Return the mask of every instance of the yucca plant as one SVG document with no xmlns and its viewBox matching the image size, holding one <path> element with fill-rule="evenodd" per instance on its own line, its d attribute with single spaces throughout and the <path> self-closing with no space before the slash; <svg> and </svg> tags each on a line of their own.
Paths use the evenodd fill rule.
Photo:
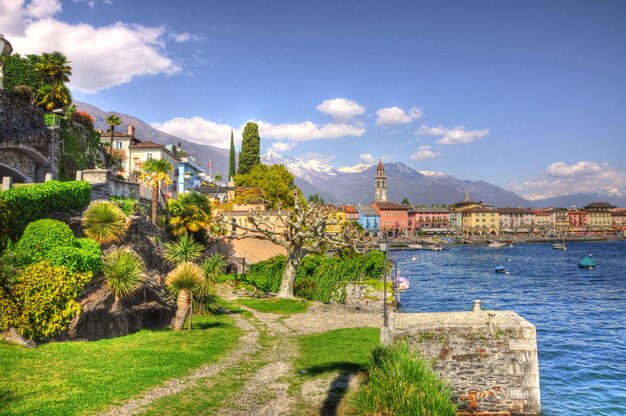
<svg viewBox="0 0 626 416">
<path fill-rule="evenodd" d="M 103 283 L 111 290 L 114 295 L 116 300 L 127 298 L 140 288 L 143 282 L 141 276 L 144 270 L 144 265 L 140 257 L 134 252 L 121 249 L 115 249 L 105 254 L 103 261 Z"/>
<path fill-rule="evenodd" d="M 411 349 L 405 341 L 387 346 L 378 347 L 373 353 L 365 380 L 356 393 L 352 400 L 354 414 L 367 416 L 380 415 L 415 416 L 455 416 L 457 411 L 456 405 L 452 401 L 452 394 L 449 386 L 437 376 L 429 363 L 416 352 Z"/>
<path fill-rule="evenodd" d="M 128 219 L 121 209 L 113 203 L 106 201 L 92 201 L 85 211 L 82 218 L 82 224 L 86 235 L 101 244 L 111 243 L 122 238 L 125 234 L 129 224 Z"/>
<path fill-rule="evenodd" d="M 179 330 L 183 329 L 184 324 L 192 308 L 192 291 L 195 291 L 203 283 L 203 270 L 197 265 L 190 262 L 180 264 L 166 276 L 166 284 L 172 295 L 177 298 L 177 309 L 173 326 L 175 330 Z M 190 320 L 190 329 L 191 327 L 191 318 Z"/>
<path fill-rule="evenodd" d="M 194 292 L 194 311 L 198 313 L 212 313 L 217 309 L 216 298 L 213 292 L 215 282 L 218 276 L 223 274 L 228 264 L 227 259 L 221 254 L 215 253 L 204 260 L 200 267 L 203 269 L 203 279 L 202 283 Z"/>
<path fill-rule="evenodd" d="M 201 256 L 204 248 L 201 244 L 197 243 L 190 234 L 182 234 L 177 241 L 168 242 L 164 244 L 164 254 L 167 261 L 177 265 L 187 262 L 193 262 Z"/>
</svg>

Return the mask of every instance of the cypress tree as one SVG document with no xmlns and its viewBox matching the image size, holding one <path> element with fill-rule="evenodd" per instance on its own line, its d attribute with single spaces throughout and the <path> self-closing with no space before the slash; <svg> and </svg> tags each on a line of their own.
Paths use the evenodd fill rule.
<svg viewBox="0 0 626 416">
<path fill-rule="evenodd" d="M 233 132 L 231 128 L 230 154 L 229 152 L 229 167 L 228 180 L 236 175 L 236 168 L 235 163 L 236 163 L 235 159 L 236 157 L 234 143 L 234 141 Z"/>
<path fill-rule="evenodd" d="M 239 174 L 247 174 L 255 165 L 260 163 L 260 140 L 257 123 L 249 122 L 244 126 L 242 145 L 239 157 L 239 166 L 237 172 Z"/>
</svg>

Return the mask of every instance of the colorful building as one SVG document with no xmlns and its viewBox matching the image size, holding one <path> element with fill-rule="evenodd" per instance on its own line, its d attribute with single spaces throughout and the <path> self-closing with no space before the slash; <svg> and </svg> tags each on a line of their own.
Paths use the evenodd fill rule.
<svg viewBox="0 0 626 416">
<path fill-rule="evenodd" d="M 450 220 L 450 211 L 445 208 L 432 208 L 420 207 L 418 208 L 411 208 L 408 210 L 409 224 L 409 229 L 411 234 L 419 233 L 421 232 L 429 234 L 440 234 L 449 232 Z"/>
<path fill-rule="evenodd" d="M 568 213 L 569 231 L 578 232 L 587 231 L 589 224 L 588 212 L 580 210 L 569 210 Z"/>
<path fill-rule="evenodd" d="M 334 207 L 333 205 L 329 205 L 330 211 L 328 214 L 328 222 L 325 229 L 326 233 L 331 234 L 339 234 L 342 230 L 346 222 L 347 217 L 346 213 L 343 209 Z"/>
<path fill-rule="evenodd" d="M 588 212 L 588 224 L 591 230 L 600 231 L 605 231 L 612 226 L 612 222 L 611 215 L 613 210 L 615 210 L 616 206 L 605 202 L 596 202 L 586 205 L 583 209 Z"/>
<path fill-rule="evenodd" d="M 380 216 L 380 227 L 381 231 L 388 235 L 392 235 L 397 236 L 402 235 L 406 235 L 408 231 L 408 212 L 409 206 L 388 202 L 375 202 L 371 205 L 378 213 Z"/>
<path fill-rule="evenodd" d="M 178 170 L 178 192 L 183 193 L 190 189 L 200 187 L 205 172 L 197 163 L 195 159 L 191 156 L 184 156 L 180 158 Z"/>
<path fill-rule="evenodd" d="M 500 230 L 499 221 L 499 214 L 497 210 L 483 207 L 475 207 L 462 210 L 463 230 L 464 234 L 477 235 L 498 235 Z"/>
<path fill-rule="evenodd" d="M 351 205 L 345 205 L 340 207 L 346 214 L 346 219 L 349 221 L 359 222 L 359 212 L 357 206 Z"/>
<path fill-rule="evenodd" d="M 501 230 L 514 231 L 520 228 L 525 228 L 527 229 L 536 222 L 536 214 L 533 210 L 525 208 L 520 208 L 506 207 L 506 208 L 497 208 L 498 216 L 498 223 Z"/>
<path fill-rule="evenodd" d="M 378 212 L 371 206 L 358 206 L 359 222 L 363 229 L 371 235 L 378 235 L 380 232 L 380 216 Z"/>
</svg>

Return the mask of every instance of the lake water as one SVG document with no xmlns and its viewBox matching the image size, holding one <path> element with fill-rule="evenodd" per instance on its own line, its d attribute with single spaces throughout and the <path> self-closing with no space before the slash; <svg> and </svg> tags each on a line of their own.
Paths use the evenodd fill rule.
<svg viewBox="0 0 626 416">
<path fill-rule="evenodd" d="M 455 311 L 470 310 L 473 299 L 481 299 L 483 309 L 512 310 L 537 326 L 542 408 L 543 416 L 574 415 L 626 415 L 626 241 L 610 242 L 570 242 L 567 251 L 553 250 L 550 244 L 530 243 L 495 249 L 484 246 L 453 246 L 441 252 L 423 251 L 391 251 L 389 257 L 399 262 L 400 275 L 411 280 L 411 288 L 402 294 L 401 312 L 434 311 Z M 594 270 L 578 269 L 577 261 L 589 253 L 598 264 Z M 495 265 L 503 265 L 510 271 L 509 275 L 493 273 Z"/>
</svg>

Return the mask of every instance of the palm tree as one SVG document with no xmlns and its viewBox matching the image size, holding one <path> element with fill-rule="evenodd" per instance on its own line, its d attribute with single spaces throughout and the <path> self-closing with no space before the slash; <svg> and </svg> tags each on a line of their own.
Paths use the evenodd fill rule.
<svg viewBox="0 0 626 416">
<path fill-rule="evenodd" d="M 72 74 L 70 66 L 66 56 L 56 50 L 55 52 L 49 53 L 43 53 L 41 57 L 35 66 L 35 69 L 49 77 L 51 81 L 51 97 L 50 102 L 54 103 L 56 99 L 56 94 L 58 90 L 57 84 L 63 84 L 69 82 L 69 78 Z M 51 107 L 50 112 L 55 107 Z"/>
<path fill-rule="evenodd" d="M 55 85 L 45 85 L 38 89 L 35 97 L 36 105 L 43 108 L 47 111 L 51 111 L 56 108 L 66 108 L 71 103 L 72 99 L 70 91 L 64 84 L 57 84 Z"/>
<path fill-rule="evenodd" d="M 157 209 L 160 181 L 167 185 L 167 184 L 171 183 L 170 174 L 173 168 L 170 162 L 165 159 L 151 159 L 142 163 L 141 167 L 142 171 L 142 179 L 146 180 L 152 189 L 152 220 L 155 225 L 157 222 Z"/>
<path fill-rule="evenodd" d="M 183 329 L 184 324 L 192 308 L 192 291 L 201 285 L 203 281 L 203 271 L 199 266 L 191 262 L 187 262 L 179 265 L 167 275 L 166 284 L 173 296 L 177 297 L 177 309 L 173 325 L 174 329 L 179 330 Z M 191 319 L 190 321 L 190 329 L 191 327 Z"/>
<path fill-rule="evenodd" d="M 113 147 L 114 135 L 115 126 L 120 125 L 122 122 L 120 118 L 115 114 L 112 114 L 108 115 L 105 121 L 110 127 L 110 137 L 109 160 L 109 165 L 112 158 L 113 151 Z"/>
<path fill-rule="evenodd" d="M 128 219 L 121 209 L 113 203 L 106 201 L 100 200 L 91 202 L 85 211 L 81 220 L 86 235 L 101 244 L 105 244 L 113 242 L 123 237 L 129 225 Z"/>
<path fill-rule="evenodd" d="M 203 195 L 197 192 L 193 191 L 181 194 L 178 198 L 170 199 L 167 204 L 171 216 L 169 224 L 173 235 L 179 235 L 188 232 L 193 233 L 197 233 L 207 227 L 210 221 L 210 205 L 207 198 Z"/>
<path fill-rule="evenodd" d="M 203 281 L 201 285 L 197 287 L 193 294 L 195 301 L 194 311 L 201 313 L 210 313 L 215 311 L 216 305 L 213 289 L 215 282 L 220 275 L 224 273 L 228 264 L 227 260 L 221 253 L 214 253 L 203 262 L 200 266 L 203 271 Z"/>
<path fill-rule="evenodd" d="M 181 235 L 177 241 L 168 242 L 164 244 L 164 254 L 166 259 L 171 263 L 178 265 L 187 262 L 193 262 L 199 258 L 204 250 L 203 246 L 195 241 L 191 235 L 186 233 Z"/>
</svg>

